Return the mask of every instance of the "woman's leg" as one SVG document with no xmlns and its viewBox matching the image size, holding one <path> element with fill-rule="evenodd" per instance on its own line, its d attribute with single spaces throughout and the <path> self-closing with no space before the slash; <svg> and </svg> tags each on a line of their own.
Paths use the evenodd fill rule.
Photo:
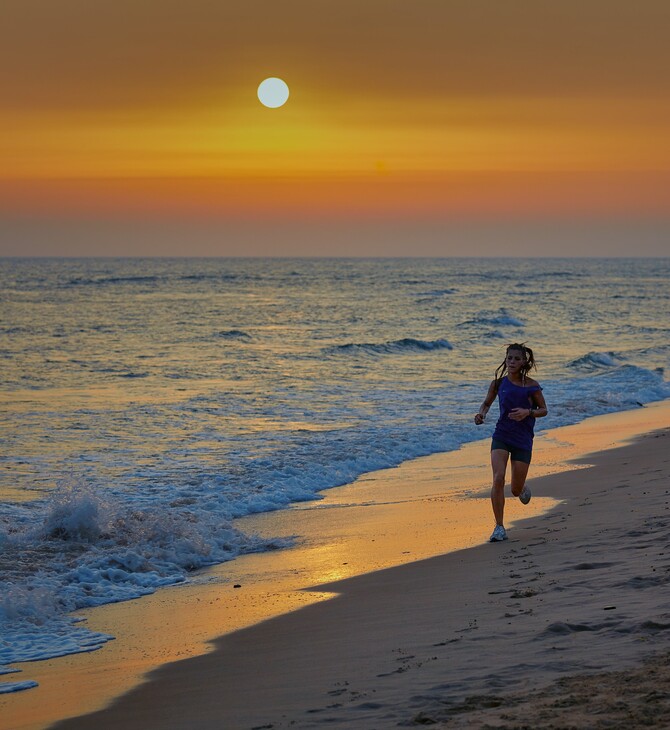
<svg viewBox="0 0 670 730">
<path fill-rule="evenodd" d="M 508 451 L 501 449 L 493 449 L 491 452 L 491 461 L 493 476 L 493 481 L 491 493 L 491 499 L 494 516 L 497 525 L 503 525 L 505 497 L 504 491 L 505 483 L 505 477 L 509 453 Z"/>
<path fill-rule="evenodd" d="M 511 460 L 511 489 L 512 493 L 516 498 L 520 495 L 524 487 L 530 464 L 516 460 Z"/>
</svg>

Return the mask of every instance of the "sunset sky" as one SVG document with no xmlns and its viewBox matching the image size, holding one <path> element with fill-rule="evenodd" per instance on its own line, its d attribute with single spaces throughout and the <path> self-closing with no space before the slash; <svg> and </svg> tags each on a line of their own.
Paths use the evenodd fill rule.
<svg viewBox="0 0 670 730">
<path fill-rule="evenodd" d="M 665 0 L 306 0 L 2 0 L 0 28 L 0 254 L 93 255 L 157 254 L 240 255 L 371 255 L 560 254 L 665 255 L 670 247 L 670 4 Z M 255 94 L 259 83 L 268 76 L 280 76 L 291 87 L 288 103 L 277 110 L 263 107 Z"/>
</svg>

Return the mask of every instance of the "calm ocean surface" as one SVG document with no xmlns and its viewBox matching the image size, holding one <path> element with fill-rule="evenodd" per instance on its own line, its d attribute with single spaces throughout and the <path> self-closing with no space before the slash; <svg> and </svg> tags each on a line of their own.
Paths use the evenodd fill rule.
<svg viewBox="0 0 670 730">
<path fill-rule="evenodd" d="M 477 429 L 472 420 L 508 342 L 526 341 L 535 351 L 550 417 L 537 422 L 540 430 L 670 397 L 670 384 L 663 373 L 670 363 L 670 259 L 418 259 L 414 260 L 102 259 L 0 259 L 0 356 L 3 366 L 0 388 L 0 664 L 9 673 L 14 662 L 96 649 L 110 637 L 92 633 L 68 615 L 72 610 L 141 596 L 161 586 L 184 581 L 195 568 L 282 545 L 239 532 L 231 521 L 239 515 L 283 508 L 293 501 L 315 499 L 319 490 L 353 481 L 358 475 L 421 455 L 450 450 L 490 434 L 496 419 Z M 28 680 L 0 683 L 0 692 L 31 687 Z"/>
</svg>

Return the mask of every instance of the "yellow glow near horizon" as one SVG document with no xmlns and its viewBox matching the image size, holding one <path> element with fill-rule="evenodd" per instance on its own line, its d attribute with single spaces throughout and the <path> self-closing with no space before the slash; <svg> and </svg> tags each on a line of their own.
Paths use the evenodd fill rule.
<svg viewBox="0 0 670 730">
<path fill-rule="evenodd" d="M 0 115 L 0 155 L 3 159 L 0 179 L 103 178 L 165 176 L 177 179 L 204 176 L 233 177 L 290 177 L 379 174 L 381 161 L 384 174 L 430 176 L 478 171 L 543 172 L 577 172 L 656 171 L 670 168 L 670 146 L 658 143 L 668 132 L 670 106 L 668 102 L 553 100 L 534 101 L 454 100 L 441 104 L 415 104 L 411 114 L 350 105 L 346 116 L 336 109 L 297 109 L 278 118 L 242 109 L 233 116 L 217 110 L 146 113 L 142 115 L 15 114 Z"/>
</svg>

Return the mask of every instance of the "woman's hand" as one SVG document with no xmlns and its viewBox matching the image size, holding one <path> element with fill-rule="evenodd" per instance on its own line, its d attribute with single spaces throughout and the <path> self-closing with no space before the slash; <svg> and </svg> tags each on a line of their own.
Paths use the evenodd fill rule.
<svg viewBox="0 0 670 730">
<path fill-rule="evenodd" d="M 509 413 L 509 418 L 516 421 L 522 421 L 530 415 L 530 408 L 514 408 Z"/>
<path fill-rule="evenodd" d="M 483 424 L 485 419 L 484 418 L 481 413 L 477 413 L 474 418 L 474 421 L 476 425 L 481 425 Z"/>
</svg>

